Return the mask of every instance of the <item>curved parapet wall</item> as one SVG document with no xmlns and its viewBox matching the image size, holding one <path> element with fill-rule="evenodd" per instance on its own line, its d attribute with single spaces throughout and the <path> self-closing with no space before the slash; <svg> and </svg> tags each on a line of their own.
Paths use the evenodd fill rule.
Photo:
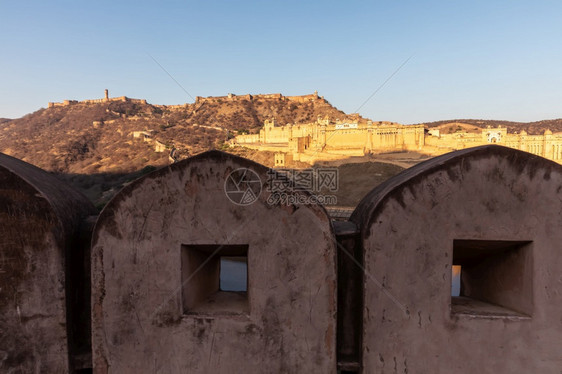
<svg viewBox="0 0 562 374">
<path fill-rule="evenodd" d="M 83 265 L 84 257 L 79 248 L 75 247 L 82 219 L 88 215 L 95 214 L 95 209 L 84 197 L 41 169 L 0 153 L 0 372 L 40 372 L 65 373 L 73 369 L 73 359 L 68 355 L 78 354 L 77 349 L 88 351 L 88 328 L 83 329 L 79 326 L 78 315 L 87 305 L 81 304 L 84 300 L 75 294 L 87 291 L 77 278 L 73 284 L 68 284 L 66 276 L 68 267 Z M 69 350 L 68 341 L 73 345 Z"/>
<path fill-rule="evenodd" d="M 361 229 L 361 243 L 364 253 L 365 280 L 363 330 L 363 364 L 365 372 L 453 372 L 458 373 L 557 372 L 560 368 L 560 356 L 562 295 L 559 291 L 562 262 L 562 168 L 555 163 L 527 153 L 497 146 L 486 146 L 455 152 L 432 159 L 407 170 L 371 191 L 361 202 L 351 218 Z M 453 264 L 456 274 L 460 273 L 460 284 L 453 284 Z"/>
<path fill-rule="evenodd" d="M 268 202 L 270 181 L 265 167 L 248 160 L 216 151 L 211 151 L 174 164 L 150 174 L 124 188 L 102 212 L 95 227 L 92 245 L 92 301 L 94 373 L 144 372 L 148 369 L 157 372 L 221 373 L 302 372 L 335 372 L 336 290 L 335 240 L 330 221 L 325 209 L 317 205 L 275 205 Z M 228 290 L 222 287 L 223 257 L 236 257 L 240 264 L 247 264 L 246 290 Z M 236 194 L 238 186 L 247 186 L 246 181 L 254 182 L 252 194 L 240 196 Z"/>
</svg>

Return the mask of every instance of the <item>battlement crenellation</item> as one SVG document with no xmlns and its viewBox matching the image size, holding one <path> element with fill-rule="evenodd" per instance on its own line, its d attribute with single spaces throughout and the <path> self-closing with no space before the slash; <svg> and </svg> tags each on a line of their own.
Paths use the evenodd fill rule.
<svg viewBox="0 0 562 374">
<path fill-rule="evenodd" d="M 195 100 L 196 103 L 218 103 L 226 101 L 234 101 L 232 102 L 248 100 L 246 101 L 261 100 L 276 100 L 303 103 L 315 101 L 326 101 L 323 97 L 319 96 L 317 90 L 312 94 L 296 96 L 285 96 L 280 93 L 270 94 L 263 94 L 253 95 L 249 94 L 241 95 L 237 95 L 230 93 L 226 96 L 215 96 L 205 97 L 197 96 Z"/>
<path fill-rule="evenodd" d="M 143 104 L 147 104 L 147 101 L 144 99 L 136 99 L 128 98 L 127 96 L 123 96 L 111 98 L 109 96 L 107 88 L 105 91 L 105 97 L 100 99 L 92 99 L 79 101 L 77 100 L 65 100 L 61 102 L 48 102 L 48 108 L 63 107 L 78 104 L 95 104 L 111 102 L 129 102 Z"/>
</svg>

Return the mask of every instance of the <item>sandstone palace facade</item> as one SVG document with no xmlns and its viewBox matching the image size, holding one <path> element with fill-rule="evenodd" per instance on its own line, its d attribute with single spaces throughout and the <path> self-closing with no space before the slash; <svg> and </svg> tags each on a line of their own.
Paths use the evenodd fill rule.
<svg viewBox="0 0 562 374">
<path fill-rule="evenodd" d="M 318 117 L 317 122 L 302 124 L 289 124 L 282 126 L 277 126 L 274 119 L 265 121 L 264 126 L 257 134 L 238 135 L 233 139 L 232 144 L 259 150 L 276 152 L 276 165 L 282 166 L 291 160 L 307 162 L 313 162 L 317 160 L 328 160 L 370 154 L 405 151 L 414 151 L 431 155 L 437 155 L 461 149 L 490 144 L 501 145 L 535 154 L 557 162 L 562 163 L 562 133 L 553 133 L 548 129 L 541 135 L 530 135 L 523 131 L 519 134 L 507 132 L 507 128 L 503 127 L 481 129 L 477 132 L 459 132 L 443 134 L 437 129 L 426 129 L 424 125 L 404 125 L 382 122 L 376 124 L 371 121 L 364 122 L 332 121 L 328 118 Z"/>
</svg>

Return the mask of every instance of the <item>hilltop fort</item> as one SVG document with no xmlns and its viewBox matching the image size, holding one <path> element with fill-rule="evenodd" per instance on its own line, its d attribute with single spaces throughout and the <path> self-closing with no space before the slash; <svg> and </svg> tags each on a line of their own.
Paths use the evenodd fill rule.
<svg viewBox="0 0 562 374">
<path fill-rule="evenodd" d="M 144 99 L 132 99 L 125 96 L 110 98 L 109 95 L 108 89 L 105 89 L 105 97 L 101 99 L 93 99 L 80 101 L 76 100 L 65 100 L 62 102 L 48 102 L 48 108 L 67 106 L 75 104 L 92 104 L 112 102 L 130 102 L 134 103 L 147 104 L 147 101 Z"/>
<path fill-rule="evenodd" d="M 281 94 L 235 95 L 197 97 L 194 102 L 177 105 L 157 105 L 125 96 L 111 97 L 108 91 L 93 100 L 67 100 L 57 103 L 50 103 L 48 109 L 40 109 L 19 119 L 0 120 L 0 151 L 52 172 L 68 175 L 71 182 L 100 207 L 131 178 L 137 178 L 141 171 L 169 164 L 210 149 L 222 149 L 254 160 L 272 167 L 303 167 L 318 160 L 333 160 L 337 163 L 347 163 L 348 157 L 388 153 L 376 159 L 409 158 L 402 166 L 408 166 L 425 158 L 420 154 L 437 155 L 453 150 L 494 143 L 529 152 L 560 162 L 562 158 L 562 120 L 548 120 L 526 123 L 485 120 L 453 120 L 413 125 L 403 125 L 393 122 L 371 121 L 356 114 L 347 114 L 332 105 L 316 92 L 300 96 L 285 96 Z M 390 153 L 409 152 L 405 156 Z"/>
<path fill-rule="evenodd" d="M 323 96 L 319 96 L 317 90 L 313 94 L 294 96 L 285 96 L 280 93 L 272 94 L 263 94 L 253 95 L 249 94 L 243 95 L 238 95 L 230 93 L 225 96 L 213 96 L 205 97 L 197 96 L 194 104 L 216 103 L 220 104 L 226 101 L 234 102 L 260 100 L 279 100 L 297 103 L 304 103 L 318 101 L 328 103 Z M 147 104 L 146 99 L 134 99 L 124 96 L 110 98 L 108 89 L 105 89 L 105 94 L 104 98 L 98 99 L 92 99 L 79 101 L 77 100 L 65 100 L 61 102 L 48 102 L 48 108 L 68 106 L 75 104 L 93 104 L 113 102 L 130 102 L 134 103 Z M 165 107 L 174 108 L 184 107 L 190 104 L 183 104 L 179 105 L 165 105 Z"/>
<path fill-rule="evenodd" d="M 243 95 L 237 95 L 230 93 L 226 96 L 216 96 L 206 97 L 196 96 L 196 103 L 220 103 L 224 101 L 239 101 L 246 100 L 250 101 L 255 100 L 271 99 L 282 100 L 299 103 L 303 103 L 310 102 L 318 100 L 322 101 L 327 102 L 323 96 L 319 96 L 317 90 L 312 94 L 307 95 L 291 96 L 285 96 L 280 93 L 270 94 L 263 94 L 253 95 L 249 94 Z"/>
<path fill-rule="evenodd" d="M 542 134 L 529 134 L 524 130 L 518 132 L 508 132 L 508 126 L 500 125 L 493 128 L 489 126 L 482 128 L 467 123 L 457 122 L 444 123 L 438 127 L 429 127 L 424 124 L 406 125 L 390 122 L 375 122 L 363 118 L 356 114 L 349 115 L 335 110 L 316 90 L 313 94 L 294 96 L 285 96 L 280 93 L 252 95 L 237 95 L 230 93 L 226 96 L 196 97 L 195 103 L 178 105 L 152 105 L 152 107 L 169 111 L 186 110 L 186 116 L 198 116 L 196 121 L 205 120 L 219 129 L 234 128 L 248 128 L 245 118 L 238 115 L 243 112 L 226 108 L 233 105 L 245 110 L 259 106 L 265 102 L 273 102 L 287 107 L 285 112 L 277 111 L 271 114 L 257 134 L 240 134 L 230 141 L 230 145 L 240 145 L 254 150 L 275 152 L 275 166 L 284 166 L 293 161 L 299 161 L 312 163 L 318 160 L 334 160 L 355 156 L 392 152 L 413 151 L 429 155 L 438 155 L 452 151 L 488 144 L 497 144 L 538 155 L 562 164 L 562 132 L 553 133 L 550 129 L 545 129 Z M 322 108 L 332 108 L 332 114 L 344 119 L 334 119 L 327 115 L 318 114 L 316 121 L 303 121 L 296 118 L 294 123 L 287 123 L 287 115 L 300 106 L 318 105 Z M 49 108 L 70 106 L 74 104 L 93 104 L 117 102 L 126 102 L 136 104 L 148 104 L 145 99 L 132 99 L 125 96 L 110 98 L 106 88 L 104 98 L 80 101 L 74 100 L 65 100 L 61 102 L 49 102 Z M 221 116 L 212 118 L 204 114 L 208 107 L 217 108 L 224 107 L 227 113 L 233 112 L 227 127 L 215 123 Z M 275 119 L 279 116 L 285 124 L 279 125 Z M 308 109 L 303 109 L 309 119 L 312 112 Z M 139 117 L 135 116 L 130 118 L 138 121 Z M 250 115 L 254 121 L 257 116 Z M 448 127 L 449 131 L 443 131 Z"/>
</svg>

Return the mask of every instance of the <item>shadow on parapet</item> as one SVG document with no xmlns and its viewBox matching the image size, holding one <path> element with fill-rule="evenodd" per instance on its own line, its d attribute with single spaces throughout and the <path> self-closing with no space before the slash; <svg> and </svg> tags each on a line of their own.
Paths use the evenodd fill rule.
<svg viewBox="0 0 562 374">
<path fill-rule="evenodd" d="M 0 154 L 0 330 L 1 372 L 34 372 L 39 366 L 43 372 L 71 372 L 78 369 L 91 367 L 90 321 L 89 238 L 87 218 L 97 212 L 85 197 L 44 171 L 14 158 Z"/>
</svg>

